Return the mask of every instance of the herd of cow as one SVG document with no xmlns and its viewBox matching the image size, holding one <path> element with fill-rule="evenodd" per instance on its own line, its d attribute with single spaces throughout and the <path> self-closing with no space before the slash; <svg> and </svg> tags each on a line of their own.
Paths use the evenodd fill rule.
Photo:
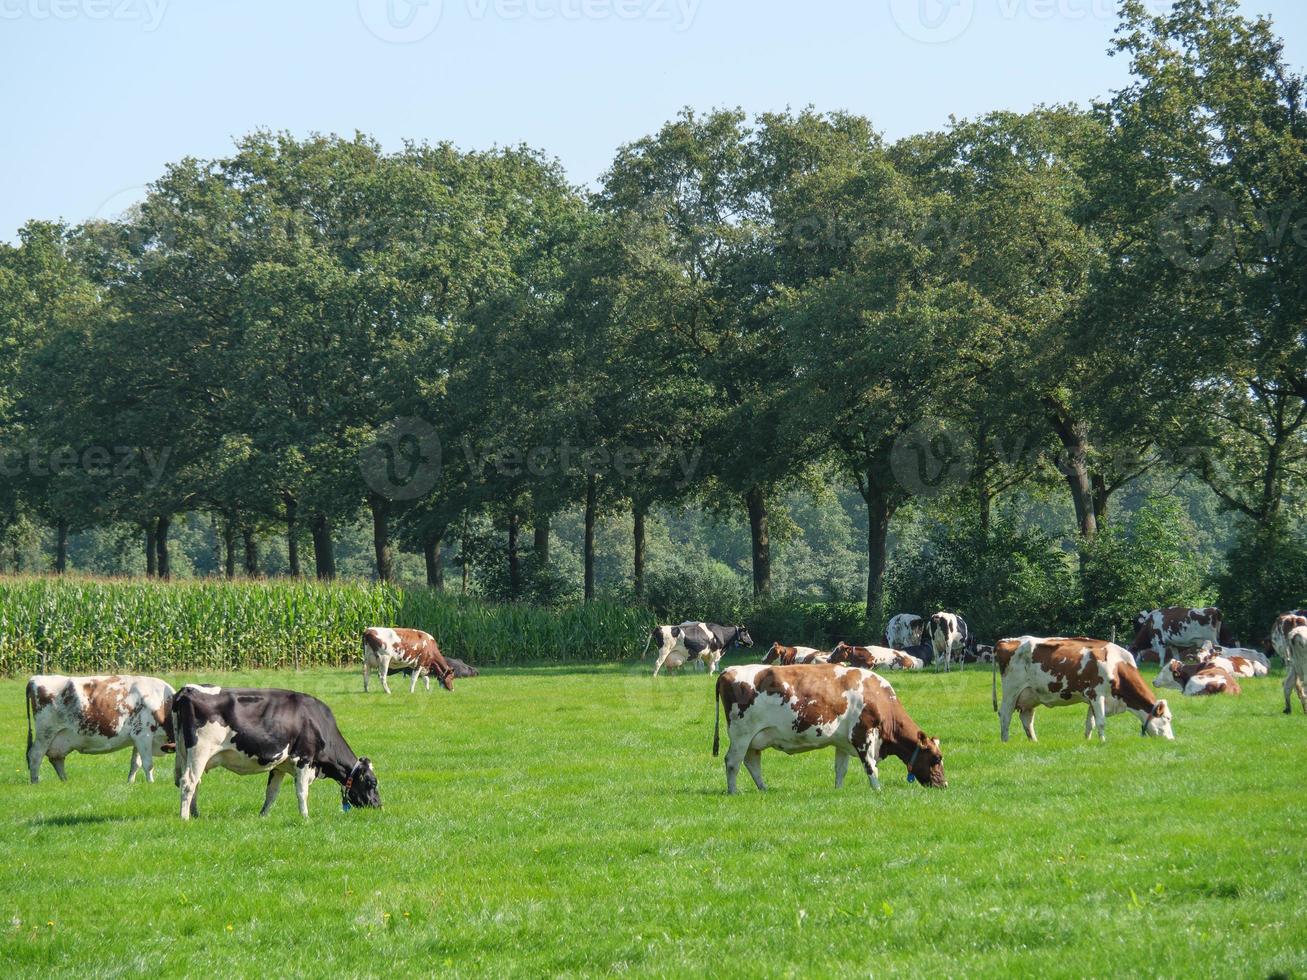
<svg viewBox="0 0 1307 980">
<path fill-rule="evenodd" d="M 1238 678 L 1266 676 L 1272 653 L 1285 662 L 1285 713 L 1295 692 L 1307 714 L 1307 609 L 1279 617 L 1261 651 L 1239 647 L 1217 610 L 1176 607 L 1140 614 L 1130 648 L 1096 639 L 1024 636 L 979 646 L 961 615 L 894 616 L 879 647 L 840 643 L 830 652 L 775 643 L 761 663 L 728 668 L 717 677 L 713 756 L 720 752 L 720 718 L 725 713 L 730 743 L 725 760 L 728 792 L 734 794 L 739 767 L 744 764 L 759 789 L 764 789 L 759 754 L 770 747 L 792 754 L 828 747 L 836 749 L 835 784 L 841 787 L 851 757 L 859 759 L 873 787 L 879 789 L 878 763 L 891 754 L 905 762 L 910 782 L 944 788 L 941 746 L 913 721 L 879 670 L 950 669 L 953 663 L 990 662 L 1002 740 L 1007 742 L 1012 714 L 1019 714 L 1028 739 L 1036 740 L 1032 714 L 1037 706 L 1088 704 L 1085 735 L 1105 738 L 1108 715 L 1133 713 L 1145 735 L 1173 738 L 1171 710 L 1140 674 L 1139 664 L 1153 660 L 1162 669 L 1152 684 L 1192 695 L 1239 694 Z M 309 787 L 322 776 L 340 783 L 342 808 L 382 806 L 372 761 L 351 751 L 326 703 L 300 692 L 187 684 L 179 692 L 159 678 L 119 675 L 80 677 L 37 675 L 27 682 L 27 760 L 33 784 L 46 757 L 62 781 L 69 752 L 101 754 L 131 747 L 130 783 L 141 770 L 152 783 L 154 755 L 173 753 L 182 820 L 198 814 L 196 795 L 204 773 L 217 766 L 241 774 L 268 773 L 263 815 L 272 807 L 286 774 L 293 776 L 301 814 L 307 817 Z M 450 692 L 456 677 L 476 676 L 476 669 L 442 654 L 433 636 L 417 630 L 375 627 L 361 636 L 364 692 L 375 669 L 387 694 L 391 669 L 411 674 L 410 694 L 423 678 L 429 691 L 432 675 Z M 754 646 L 747 628 L 689 622 L 655 628 L 646 647 L 657 647 L 656 673 L 698 660 L 712 675 L 729 649 Z"/>
</svg>

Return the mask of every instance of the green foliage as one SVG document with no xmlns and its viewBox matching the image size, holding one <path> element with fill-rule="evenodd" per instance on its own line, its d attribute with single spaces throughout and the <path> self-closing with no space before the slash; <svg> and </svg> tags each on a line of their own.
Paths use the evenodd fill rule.
<svg viewBox="0 0 1307 980">
<path fill-rule="evenodd" d="M 674 553 L 663 558 L 646 576 L 646 602 L 668 622 L 679 622 L 689 619 L 726 623 L 744 622 L 738 618 L 742 614 L 746 599 L 745 583 L 733 570 L 719 561 Z"/>
<path fill-rule="evenodd" d="M 1276 618 L 1288 610 L 1307 608 L 1307 536 L 1301 531 L 1278 530 L 1271 534 L 1259 533 L 1248 523 L 1243 528 L 1238 541 L 1228 557 L 1226 570 L 1217 581 L 1221 607 L 1227 621 L 1246 644 L 1257 645 L 1267 636 Z"/>
</svg>

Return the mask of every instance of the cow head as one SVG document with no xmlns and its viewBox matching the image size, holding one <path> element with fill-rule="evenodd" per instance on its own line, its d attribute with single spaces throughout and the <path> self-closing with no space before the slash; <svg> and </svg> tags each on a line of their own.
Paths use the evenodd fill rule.
<svg viewBox="0 0 1307 980">
<path fill-rule="evenodd" d="M 779 642 L 775 642 L 763 659 L 763 663 L 767 664 L 771 664 L 776 662 L 783 656 L 785 649 Z"/>
<path fill-rule="evenodd" d="M 932 739 L 919 729 L 913 751 L 909 758 L 909 780 L 930 788 L 945 788 L 947 784 L 942 765 L 942 756 L 939 739 Z"/>
<path fill-rule="evenodd" d="M 745 626 L 741 625 L 736 627 L 736 643 L 741 646 L 750 648 L 754 646 L 754 642 Z"/>
<path fill-rule="evenodd" d="M 832 652 L 829 659 L 829 663 L 838 665 L 841 664 L 852 663 L 851 655 L 854 648 L 845 641 L 840 641 L 835 647 Z"/>
<path fill-rule="evenodd" d="M 1142 735 L 1147 736 L 1161 737 L 1168 740 L 1174 740 L 1172 725 L 1172 715 L 1166 700 L 1159 700 L 1153 707 L 1143 724 Z"/>
<path fill-rule="evenodd" d="M 382 806 L 378 791 L 378 783 L 373 766 L 369 758 L 361 758 L 347 778 L 342 789 L 343 800 L 352 807 L 378 808 Z"/>
<path fill-rule="evenodd" d="M 452 692 L 454 689 L 454 679 L 455 673 L 452 667 L 447 666 L 444 670 L 439 672 L 439 682 L 447 691 Z"/>
</svg>

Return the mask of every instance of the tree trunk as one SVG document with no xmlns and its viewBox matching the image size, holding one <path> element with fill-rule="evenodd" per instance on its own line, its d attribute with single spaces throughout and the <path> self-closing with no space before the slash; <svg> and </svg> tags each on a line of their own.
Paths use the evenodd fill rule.
<svg viewBox="0 0 1307 980">
<path fill-rule="evenodd" d="M 466 510 L 464 514 L 463 528 L 460 543 L 461 575 L 461 593 L 466 596 L 469 586 L 469 568 L 467 543 L 470 521 Z"/>
<path fill-rule="evenodd" d="M 393 556 L 389 535 L 390 500 L 373 492 L 368 498 L 373 522 L 373 535 L 376 569 L 379 580 L 389 584 L 394 577 Z"/>
<path fill-rule="evenodd" d="M 1109 501 L 1112 492 L 1102 474 L 1091 474 L 1091 483 L 1095 528 L 1100 529 L 1105 526 L 1107 522 Z"/>
<path fill-rule="evenodd" d="M 550 555 L 550 546 L 551 524 L 549 515 L 541 515 L 536 518 L 534 525 L 534 531 L 533 550 L 538 564 L 542 567 L 549 563 Z"/>
<path fill-rule="evenodd" d="M 227 519 L 224 523 L 222 534 L 222 541 L 224 568 L 224 573 L 227 580 L 234 580 L 236 573 L 236 548 L 235 544 L 236 528 L 233 520 Z"/>
<path fill-rule="evenodd" d="M 514 511 L 509 513 L 508 524 L 508 555 L 509 577 L 509 595 L 511 600 L 516 601 L 521 598 L 522 590 L 522 583 L 521 562 L 519 550 L 520 520 L 518 513 Z"/>
<path fill-rule="evenodd" d="M 767 508 L 763 489 L 756 486 L 747 493 L 746 500 L 748 508 L 752 546 L 753 589 L 755 597 L 771 593 L 771 562 Z"/>
<path fill-rule="evenodd" d="M 867 508 L 868 520 L 867 550 L 868 560 L 868 572 L 866 598 L 866 617 L 869 622 L 877 621 L 882 611 L 887 560 L 887 542 L 889 525 L 893 509 L 887 496 L 876 482 L 876 473 L 868 473 L 867 489 L 863 493 Z"/>
<path fill-rule="evenodd" d="M 643 598 L 645 585 L 646 534 L 645 521 L 646 516 L 644 506 L 636 502 L 633 506 L 633 537 L 634 541 L 633 570 L 633 588 L 636 598 Z"/>
<path fill-rule="evenodd" d="M 257 539 L 253 528 L 245 526 L 242 530 L 244 549 L 244 564 L 246 575 L 251 578 L 257 578 L 260 573 Z"/>
<path fill-rule="evenodd" d="M 159 516 L 157 524 L 156 540 L 157 558 L 157 573 L 158 577 L 165 580 L 170 578 L 170 562 L 168 537 L 171 521 L 170 516 Z"/>
<path fill-rule="evenodd" d="M 56 528 L 56 543 L 55 570 L 57 574 L 62 575 L 66 573 L 67 563 L 68 541 L 70 524 L 67 518 L 60 517 L 57 521 Z"/>
<path fill-rule="evenodd" d="M 155 577 L 157 570 L 157 548 L 156 544 L 157 524 L 155 518 L 150 518 L 145 525 L 145 551 L 147 567 L 147 577 Z M 15 563 L 15 572 L 18 567 Z"/>
<path fill-rule="evenodd" d="M 319 513 L 314 515 L 311 525 L 311 531 L 314 549 L 315 571 L 317 579 L 324 581 L 334 580 L 336 576 L 336 568 L 334 552 L 334 543 L 332 539 L 330 522 L 326 515 Z"/>
<path fill-rule="evenodd" d="M 595 529 L 597 514 L 597 474 L 591 473 L 587 479 L 584 522 L 584 601 L 588 603 L 593 601 L 595 597 Z"/>
<path fill-rule="evenodd" d="M 292 495 L 285 494 L 285 514 L 289 575 L 298 578 L 301 574 L 297 530 L 297 517 L 298 503 Z"/>
<path fill-rule="evenodd" d="M 1072 495 L 1080 538 L 1087 540 L 1093 539 L 1098 531 L 1093 482 L 1088 465 L 1088 440 L 1084 423 L 1068 417 L 1054 400 L 1048 399 L 1049 421 L 1064 450 L 1064 456 L 1060 468 Z"/>
<path fill-rule="evenodd" d="M 991 524 L 993 496 L 987 486 L 981 486 L 979 493 L 979 531 L 982 542 L 987 540 Z"/>
<path fill-rule="evenodd" d="M 423 550 L 426 569 L 427 584 L 430 588 L 443 591 L 444 587 L 444 580 L 442 554 L 442 539 L 443 535 L 431 534 L 423 541 Z"/>
</svg>

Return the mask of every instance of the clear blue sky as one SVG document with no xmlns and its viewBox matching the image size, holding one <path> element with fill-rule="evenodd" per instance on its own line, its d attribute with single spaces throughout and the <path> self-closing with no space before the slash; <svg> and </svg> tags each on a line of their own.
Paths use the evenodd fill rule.
<svg viewBox="0 0 1307 980">
<path fill-rule="evenodd" d="M 3 88 L 5 148 L 0 153 L 0 238 L 9 239 L 28 217 L 79 219 L 121 212 L 172 159 L 224 154 L 236 136 L 256 128 L 372 134 L 392 148 L 405 138 L 452 141 L 469 149 L 523 141 L 557 155 L 577 183 L 594 182 L 617 146 L 652 131 L 683 107 L 741 106 L 750 112 L 805 105 L 862 112 L 891 138 L 944 125 L 950 117 L 1059 101 L 1087 102 L 1124 83 L 1126 64 L 1105 54 L 1115 23 L 1114 0 L 418 0 L 0 0 L 0 84 Z M 1295 66 L 1307 66 L 1307 5 L 1301 0 L 1245 0 L 1245 11 L 1272 15 Z"/>
</svg>

